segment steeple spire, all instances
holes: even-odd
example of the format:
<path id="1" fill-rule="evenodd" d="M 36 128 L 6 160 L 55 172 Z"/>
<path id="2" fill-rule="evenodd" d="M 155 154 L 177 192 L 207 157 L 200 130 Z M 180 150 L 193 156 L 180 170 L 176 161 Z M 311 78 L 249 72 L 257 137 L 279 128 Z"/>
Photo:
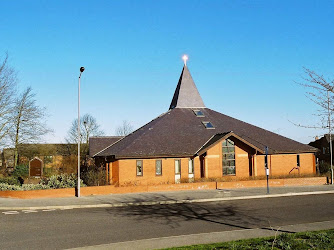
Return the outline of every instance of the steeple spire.
<path id="1" fill-rule="evenodd" d="M 188 60 L 188 56 L 183 56 L 182 58 L 184 61 L 184 66 L 180 77 L 169 109 L 180 108 L 205 108 L 205 106 L 201 97 L 194 82 L 188 69 L 186 65 L 186 61 Z"/>

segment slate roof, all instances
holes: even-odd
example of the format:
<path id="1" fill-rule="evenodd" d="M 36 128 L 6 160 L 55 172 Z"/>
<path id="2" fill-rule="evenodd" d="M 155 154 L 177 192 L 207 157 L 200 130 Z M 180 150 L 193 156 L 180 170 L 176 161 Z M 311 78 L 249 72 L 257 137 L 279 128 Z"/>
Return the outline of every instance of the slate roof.
<path id="1" fill-rule="evenodd" d="M 287 153 L 316 152 L 315 148 L 298 142 L 266 130 L 220 113 L 210 109 L 206 108 L 187 67 L 184 66 L 169 109 L 168 111 L 127 136 L 112 144 L 107 145 L 107 141 L 104 143 L 96 141 L 101 149 L 103 143 L 107 147 L 103 150 L 92 150 L 91 156 L 102 157 L 113 156 L 117 159 L 128 158 L 178 157 L 188 157 L 196 155 L 196 154 L 227 136 L 233 136 L 255 149 L 260 153 L 263 153 L 265 146 L 268 146 L 270 154 Z M 204 126 L 203 122 L 211 122 L 214 128 L 209 129 Z M 194 109 L 202 111 L 204 116 L 195 116 Z M 92 145 L 94 141 L 90 141 L 90 146 L 95 149 L 96 145 Z"/>
<path id="2" fill-rule="evenodd" d="M 190 108 L 199 107 L 204 108 L 205 106 L 203 101 L 194 82 L 190 73 L 186 65 L 183 68 L 182 72 L 180 77 L 169 109 L 178 108 Z"/>
<path id="3" fill-rule="evenodd" d="M 109 146 L 121 139 L 124 137 L 122 136 L 97 136 L 95 137 L 90 137 L 89 140 L 89 155 L 92 156 Z"/>
<path id="4" fill-rule="evenodd" d="M 163 157 L 188 157 L 193 156 L 212 138 L 218 134 L 225 134 L 231 131 L 239 137 L 255 147 L 264 150 L 265 146 L 269 146 L 269 154 L 287 153 L 316 152 L 315 148 L 298 142 L 258 127 L 241 121 L 207 108 L 199 108 L 203 113 L 205 117 L 197 117 L 191 108 L 176 108 L 170 110 L 119 141 L 96 155 L 94 156 L 106 156 L 115 155 L 115 158 L 140 158 Z M 208 129 L 203 125 L 202 121 L 210 121 L 215 128 L 213 129 Z"/>

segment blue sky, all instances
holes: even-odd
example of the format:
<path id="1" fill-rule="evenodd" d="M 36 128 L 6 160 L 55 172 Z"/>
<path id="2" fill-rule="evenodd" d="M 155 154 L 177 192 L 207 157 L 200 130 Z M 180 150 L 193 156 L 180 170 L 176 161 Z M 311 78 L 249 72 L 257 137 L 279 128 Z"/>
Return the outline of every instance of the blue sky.
<path id="1" fill-rule="evenodd" d="M 301 79 L 304 66 L 330 78 L 334 79 L 334 31 L 334 1 L 127 1 L 46 1 L 0 0 L 0 57 L 8 50 L 11 65 L 18 71 L 20 90 L 30 85 L 36 94 L 38 104 L 47 108 L 49 114 L 48 125 L 54 130 L 54 134 L 46 138 L 46 142 L 63 142 L 72 121 L 77 115 L 77 84 L 80 66 L 86 67 L 81 83 L 81 112 L 93 114 L 107 135 L 113 135 L 117 126 L 124 120 L 130 121 L 136 129 L 168 110 L 183 64 L 181 57 L 184 53 L 189 55 L 188 66 L 206 106 L 220 112 L 302 142 L 307 143 L 325 132 L 295 127 L 289 120 L 305 124 L 317 123 L 316 108 L 305 96 L 305 89 L 295 83 Z"/>

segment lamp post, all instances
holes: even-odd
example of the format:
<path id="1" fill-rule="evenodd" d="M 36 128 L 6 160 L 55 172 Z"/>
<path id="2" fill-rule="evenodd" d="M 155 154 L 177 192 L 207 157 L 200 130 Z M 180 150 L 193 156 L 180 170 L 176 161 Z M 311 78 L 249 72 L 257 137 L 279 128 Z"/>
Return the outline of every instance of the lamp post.
<path id="1" fill-rule="evenodd" d="M 78 177 L 77 184 L 77 197 L 80 197 L 80 144 L 81 140 L 80 131 L 80 84 L 81 76 L 82 72 L 86 69 L 84 67 L 80 67 L 80 74 L 78 80 L 78 132 L 77 130 L 78 134 L 78 168 L 77 179 Z"/>
<path id="2" fill-rule="evenodd" d="M 331 173 L 331 185 L 333 185 L 333 156 L 332 147 L 332 143 L 331 120 L 331 112 L 330 108 L 331 104 L 330 101 L 329 90 L 327 90 L 327 94 L 328 114 L 328 120 L 329 136 L 330 152 L 330 157 Z"/>

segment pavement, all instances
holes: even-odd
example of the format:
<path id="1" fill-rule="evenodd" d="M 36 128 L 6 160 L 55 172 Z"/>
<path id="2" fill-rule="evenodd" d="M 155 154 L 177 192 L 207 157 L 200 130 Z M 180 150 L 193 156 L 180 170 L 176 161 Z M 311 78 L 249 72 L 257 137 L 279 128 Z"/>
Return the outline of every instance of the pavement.
<path id="1" fill-rule="evenodd" d="M 4 198 L 0 198 L 0 210 L 41 209 L 69 209 L 92 208 L 115 207 L 127 206 L 150 205 L 167 204 L 188 203 L 211 202 L 248 199 L 258 199 L 289 196 L 312 195 L 319 194 L 334 193 L 334 185 L 322 185 L 318 186 L 307 186 L 285 187 L 271 187 L 268 195 L 266 188 L 251 188 L 229 189 L 207 190 L 178 191 L 143 193 L 119 194 L 85 196 L 81 197 L 53 198 L 27 199 Z"/>

